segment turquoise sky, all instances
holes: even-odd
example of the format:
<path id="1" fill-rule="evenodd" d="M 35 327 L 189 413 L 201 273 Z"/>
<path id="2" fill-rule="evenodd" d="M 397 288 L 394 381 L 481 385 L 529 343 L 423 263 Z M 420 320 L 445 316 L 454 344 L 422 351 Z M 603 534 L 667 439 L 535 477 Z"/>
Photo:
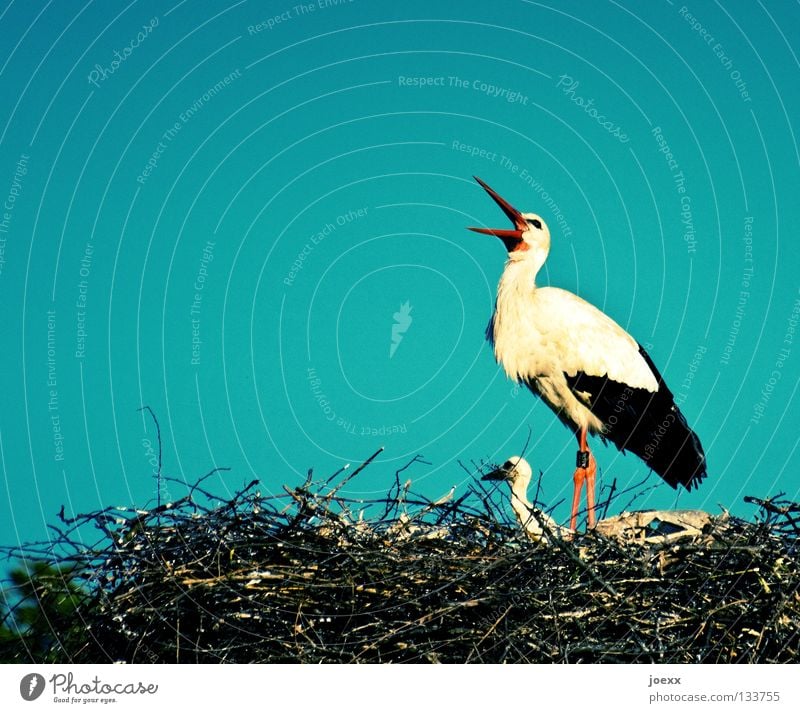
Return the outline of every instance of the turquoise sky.
<path id="1" fill-rule="evenodd" d="M 521 450 L 531 431 L 528 458 L 543 475 L 543 500 L 553 505 L 571 494 L 575 440 L 543 404 L 505 379 L 483 337 L 505 256 L 500 242 L 465 230 L 466 225 L 504 226 L 505 218 L 470 177 L 477 173 L 519 208 L 544 215 L 554 238 L 542 282 L 572 289 L 607 312 L 647 347 L 706 448 L 710 476 L 698 491 L 678 497 L 678 505 L 748 514 L 743 495 L 800 497 L 796 472 L 800 314 L 798 226 L 800 171 L 797 139 L 800 7 L 785 2 L 421 2 L 136 2 L 14 2 L 0 9 L 2 104 L 0 111 L 0 316 L 4 341 L 0 356 L 0 543 L 44 538 L 62 503 L 70 514 L 117 504 L 152 505 L 155 429 L 140 407 L 148 404 L 161 421 L 164 474 L 191 481 L 219 465 L 233 469 L 211 485 L 222 494 L 257 476 L 265 493 L 299 482 L 309 467 L 324 476 L 385 446 L 382 456 L 347 486 L 350 497 L 382 495 L 398 469 L 419 453 L 426 458 L 403 473 L 432 498 L 471 480 L 458 464 L 502 459 Z M 648 475 L 643 462 L 595 442 L 603 482 L 629 487 Z M 673 507 L 676 494 L 665 484 L 642 494 L 632 507 Z M 175 499 L 185 492 L 172 483 L 161 496 Z"/>

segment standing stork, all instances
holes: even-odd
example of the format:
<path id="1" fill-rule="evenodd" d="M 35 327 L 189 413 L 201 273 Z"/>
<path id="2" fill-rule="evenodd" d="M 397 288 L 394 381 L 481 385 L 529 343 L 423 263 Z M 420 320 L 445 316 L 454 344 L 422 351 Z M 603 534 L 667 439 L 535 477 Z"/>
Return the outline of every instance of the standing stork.
<path id="1" fill-rule="evenodd" d="M 700 441 L 688 425 L 649 355 L 627 332 L 597 308 L 577 296 L 560 288 L 536 286 L 536 278 L 550 250 L 550 232 L 540 215 L 519 212 L 478 177 L 474 177 L 514 224 L 514 229 L 468 228 L 473 231 L 501 238 L 508 252 L 508 260 L 499 283 L 494 314 L 487 330 L 487 338 L 493 343 L 495 356 L 509 377 L 539 395 L 566 425 L 574 430 L 579 444 L 574 482 L 570 529 L 575 530 L 583 483 L 587 488 L 588 528 L 595 527 L 595 485 L 596 461 L 588 446 L 588 434 L 597 434 L 613 442 L 620 451 L 632 451 L 674 488 L 681 484 L 689 491 L 706 477 L 706 459 Z"/>

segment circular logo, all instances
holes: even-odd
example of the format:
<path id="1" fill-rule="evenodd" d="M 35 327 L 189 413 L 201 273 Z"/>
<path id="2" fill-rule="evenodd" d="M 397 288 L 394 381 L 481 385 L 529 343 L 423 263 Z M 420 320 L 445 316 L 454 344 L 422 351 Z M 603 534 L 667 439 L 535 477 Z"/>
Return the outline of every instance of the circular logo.
<path id="1" fill-rule="evenodd" d="M 26 674 L 21 680 L 20 685 L 20 693 L 23 699 L 27 701 L 37 700 L 44 691 L 45 687 L 45 680 L 42 675 L 35 673 Z"/>

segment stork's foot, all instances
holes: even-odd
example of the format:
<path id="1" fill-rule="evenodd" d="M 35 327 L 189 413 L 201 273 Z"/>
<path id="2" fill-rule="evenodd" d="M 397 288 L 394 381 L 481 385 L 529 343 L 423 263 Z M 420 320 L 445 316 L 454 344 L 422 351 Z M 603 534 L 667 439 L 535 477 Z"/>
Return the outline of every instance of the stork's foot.
<path id="1" fill-rule="evenodd" d="M 576 530 L 578 513 L 580 506 L 580 495 L 585 481 L 587 488 L 587 509 L 588 529 L 593 529 L 596 523 L 595 508 L 595 486 L 596 462 L 591 452 L 587 450 L 578 450 L 576 461 L 577 466 L 573 476 L 574 488 L 573 494 L 572 511 L 570 522 L 570 530 Z"/>

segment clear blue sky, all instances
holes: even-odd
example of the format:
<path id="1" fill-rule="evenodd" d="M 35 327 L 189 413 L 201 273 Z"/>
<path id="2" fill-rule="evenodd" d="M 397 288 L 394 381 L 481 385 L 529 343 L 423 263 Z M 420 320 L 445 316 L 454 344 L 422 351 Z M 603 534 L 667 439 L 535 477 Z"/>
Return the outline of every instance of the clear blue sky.
<path id="1" fill-rule="evenodd" d="M 521 209 L 543 214 L 554 237 L 543 281 L 575 291 L 607 312 L 648 348 L 706 448 L 710 476 L 699 490 L 678 499 L 680 506 L 749 513 L 742 496 L 798 495 L 796 414 L 800 353 L 798 273 L 798 93 L 800 8 L 788 3 L 568 2 L 325 2 L 245 2 L 189 3 L 5 3 L 0 19 L 3 104 L 0 110 L 0 318 L 5 342 L 0 353 L 0 542 L 42 538 L 62 503 L 70 514 L 116 504 L 144 505 L 156 497 L 148 446 L 156 441 L 152 424 L 136 410 L 147 403 L 161 419 L 165 474 L 191 480 L 218 465 L 233 468 L 214 488 L 224 493 L 257 476 L 265 493 L 298 481 L 310 467 L 326 475 L 385 446 L 382 457 L 348 486 L 351 497 L 386 493 L 397 469 L 419 453 L 430 462 L 405 471 L 432 498 L 470 480 L 456 461 L 502 460 L 521 449 L 530 430 L 529 460 L 544 473 L 544 500 L 552 504 L 569 495 L 575 448 L 573 437 L 544 405 L 506 380 L 483 338 L 505 256 L 499 241 L 464 230 L 470 224 L 503 226 L 505 218 L 470 177 L 478 174 Z M 596 443 L 602 478 L 626 487 L 647 475 L 643 462 Z M 673 506 L 676 494 L 665 485 L 636 501 L 636 507 Z M 184 494 L 173 484 L 165 498 Z"/>

